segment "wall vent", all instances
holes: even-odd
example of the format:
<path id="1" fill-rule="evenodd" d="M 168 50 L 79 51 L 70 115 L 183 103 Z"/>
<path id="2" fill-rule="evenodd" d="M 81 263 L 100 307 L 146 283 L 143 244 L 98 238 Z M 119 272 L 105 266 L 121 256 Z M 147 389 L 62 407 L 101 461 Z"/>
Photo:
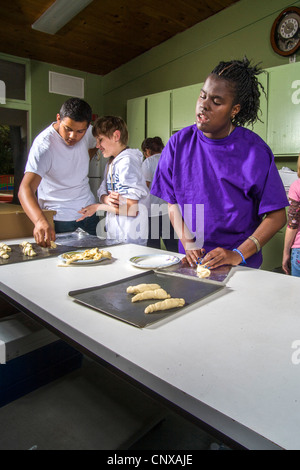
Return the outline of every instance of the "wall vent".
<path id="1" fill-rule="evenodd" d="M 53 93 L 62 95 L 66 95 L 72 97 L 84 98 L 84 79 L 68 75 L 58 73 L 49 71 L 49 93 Z"/>

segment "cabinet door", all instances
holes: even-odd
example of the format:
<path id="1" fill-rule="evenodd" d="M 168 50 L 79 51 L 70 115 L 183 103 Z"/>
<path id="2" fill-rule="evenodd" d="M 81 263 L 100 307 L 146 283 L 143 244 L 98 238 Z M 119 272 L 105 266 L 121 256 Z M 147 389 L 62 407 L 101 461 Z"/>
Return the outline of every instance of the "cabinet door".
<path id="1" fill-rule="evenodd" d="M 171 96 L 171 91 L 164 92 L 155 94 L 147 96 L 147 120 L 146 131 L 147 137 L 152 137 L 159 136 L 163 141 L 165 145 L 171 134 L 170 120 L 171 110 L 170 112 L 171 102 L 170 104 Z"/>
<path id="2" fill-rule="evenodd" d="M 268 111 L 268 76 L 267 72 L 259 75 L 259 81 L 263 87 L 264 91 L 260 89 L 261 94 L 260 97 L 260 111 L 258 115 L 259 119 L 252 127 L 252 125 L 244 126 L 254 131 L 257 134 L 266 142 L 267 140 L 267 133 Z"/>
<path id="3" fill-rule="evenodd" d="M 141 142 L 145 139 L 146 119 L 146 101 L 145 97 L 141 97 L 127 101 L 127 123 L 129 134 L 129 146 L 132 148 L 141 148 Z"/>
<path id="4" fill-rule="evenodd" d="M 172 132 L 174 132 L 191 125 L 195 122 L 195 113 L 196 103 L 200 93 L 203 83 L 198 84 L 185 87 L 172 90 Z"/>
<path id="5" fill-rule="evenodd" d="M 295 63 L 269 69 L 268 107 L 268 134 L 267 141 L 274 154 L 279 155 L 299 155 L 300 149 L 300 63 Z"/>
<path id="6" fill-rule="evenodd" d="M 277 232 L 269 242 L 262 248 L 263 260 L 262 264 L 261 269 L 269 271 L 278 271 L 278 267 L 280 270 L 282 263 L 282 259 L 284 244 L 285 232 L 285 228 Z"/>

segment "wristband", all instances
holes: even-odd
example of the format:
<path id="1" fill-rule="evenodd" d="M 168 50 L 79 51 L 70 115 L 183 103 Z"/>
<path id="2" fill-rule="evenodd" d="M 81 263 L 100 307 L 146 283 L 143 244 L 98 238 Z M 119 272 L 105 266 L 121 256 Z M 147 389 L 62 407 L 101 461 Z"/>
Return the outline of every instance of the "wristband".
<path id="1" fill-rule="evenodd" d="M 237 252 L 241 257 L 242 259 L 242 263 L 241 261 L 240 265 L 247 265 L 247 264 L 243 255 L 240 250 L 239 250 L 235 248 L 236 249 L 231 250 L 234 252 Z"/>
<path id="2" fill-rule="evenodd" d="M 254 242 L 254 244 L 256 245 L 257 251 L 256 250 L 257 254 L 261 249 L 260 243 L 259 242 L 256 237 L 252 236 L 249 236 L 248 239 L 249 239 Z"/>

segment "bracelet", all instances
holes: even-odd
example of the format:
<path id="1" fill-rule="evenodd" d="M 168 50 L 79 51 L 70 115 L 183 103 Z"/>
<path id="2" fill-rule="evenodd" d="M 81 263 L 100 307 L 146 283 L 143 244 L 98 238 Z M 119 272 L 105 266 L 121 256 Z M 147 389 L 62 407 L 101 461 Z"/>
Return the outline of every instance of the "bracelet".
<path id="1" fill-rule="evenodd" d="M 258 253 L 261 249 L 261 246 L 259 242 L 256 237 L 252 236 L 249 236 L 248 239 L 252 240 L 256 246 L 257 250 L 256 252 Z"/>
<path id="2" fill-rule="evenodd" d="M 240 265 L 247 265 L 247 264 L 243 255 L 240 250 L 239 250 L 235 248 L 236 249 L 231 250 L 234 252 L 237 252 L 241 257 L 242 259 L 242 263 L 241 261 Z"/>

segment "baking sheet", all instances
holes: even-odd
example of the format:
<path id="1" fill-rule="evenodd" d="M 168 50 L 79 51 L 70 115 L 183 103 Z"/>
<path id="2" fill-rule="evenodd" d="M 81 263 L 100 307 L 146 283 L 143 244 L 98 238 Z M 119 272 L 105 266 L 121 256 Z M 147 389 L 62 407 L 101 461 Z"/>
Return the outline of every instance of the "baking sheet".
<path id="1" fill-rule="evenodd" d="M 137 327 L 142 328 L 162 320 L 184 310 L 194 303 L 213 296 L 227 288 L 221 284 L 205 283 L 198 280 L 188 279 L 178 276 L 170 276 L 165 274 L 152 271 L 147 272 L 108 284 L 69 292 L 69 296 L 79 303 Z M 183 307 L 176 308 L 169 310 L 147 314 L 143 313 L 145 309 L 149 304 L 157 302 L 159 300 L 147 300 L 131 303 L 132 294 L 127 294 L 126 289 L 131 285 L 137 285 L 141 283 L 157 283 L 173 297 L 178 298 L 184 298 L 186 303 Z"/>
<path id="2" fill-rule="evenodd" d="M 35 260 L 52 257 L 56 257 L 61 254 L 68 251 L 72 251 L 72 248 L 67 246 L 58 246 L 58 244 L 56 248 L 43 248 L 35 243 L 31 243 L 33 249 L 38 255 L 31 257 L 23 254 L 23 248 L 18 244 L 13 244 L 5 243 L 11 248 L 11 252 L 8 252 L 9 257 L 8 259 L 4 259 L 0 257 L 0 265 L 5 265 Z"/>
<path id="3" fill-rule="evenodd" d="M 187 262 L 182 259 L 179 264 L 165 268 L 161 268 L 156 270 L 158 272 L 165 273 L 171 275 L 197 279 L 205 282 L 212 283 L 217 283 L 226 284 L 227 281 L 232 271 L 232 266 L 226 265 L 211 270 L 211 275 L 207 278 L 199 278 L 197 274 L 197 269 L 189 266 Z"/>
<path id="4" fill-rule="evenodd" d="M 81 229 L 75 230 L 77 231 L 58 234 L 55 241 L 56 245 L 56 248 L 45 248 L 41 247 L 35 243 L 31 243 L 33 249 L 38 255 L 31 257 L 23 254 L 22 247 L 18 244 L 11 244 L 8 242 L 5 243 L 13 250 L 8 253 L 10 258 L 6 259 L 0 258 L 0 265 L 4 265 L 36 260 L 45 258 L 56 257 L 66 252 L 74 251 L 74 248 L 81 248 L 85 249 L 94 248 L 103 248 L 120 244 L 119 240 L 111 240 L 98 238 L 97 236 L 90 235 Z"/>

